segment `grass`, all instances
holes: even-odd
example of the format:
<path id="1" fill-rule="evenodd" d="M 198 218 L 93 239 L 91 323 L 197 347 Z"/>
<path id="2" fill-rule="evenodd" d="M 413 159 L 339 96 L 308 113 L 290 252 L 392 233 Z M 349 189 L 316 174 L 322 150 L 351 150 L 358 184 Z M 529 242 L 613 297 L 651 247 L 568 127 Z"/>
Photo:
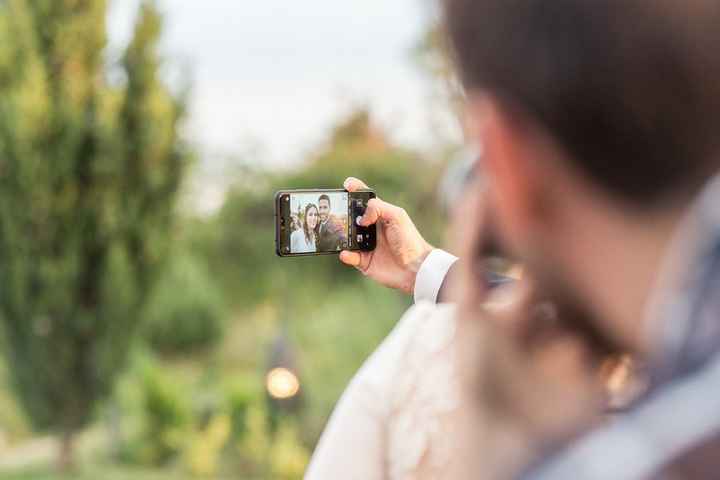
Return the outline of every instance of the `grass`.
<path id="1" fill-rule="evenodd" d="M 106 464 L 97 464 L 93 465 L 85 465 L 78 471 L 66 474 L 58 474 L 52 467 L 44 466 L 39 466 L 11 472 L 0 472 L 0 480 L 169 480 L 195 480 L 199 478 L 190 476 L 178 471 L 163 469 L 147 469 L 125 466 Z M 243 475 L 233 476 L 214 476 L 211 480 L 262 480 L 257 478 L 249 478 Z"/>
<path id="2" fill-rule="evenodd" d="M 164 480 L 171 478 L 178 480 L 189 480 L 191 477 L 185 477 L 174 472 L 123 467 L 111 465 L 96 465 L 92 466 L 85 466 L 79 471 L 63 475 L 56 472 L 50 467 L 35 467 L 14 472 L 0 473 L 0 480 L 132 480 Z"/>

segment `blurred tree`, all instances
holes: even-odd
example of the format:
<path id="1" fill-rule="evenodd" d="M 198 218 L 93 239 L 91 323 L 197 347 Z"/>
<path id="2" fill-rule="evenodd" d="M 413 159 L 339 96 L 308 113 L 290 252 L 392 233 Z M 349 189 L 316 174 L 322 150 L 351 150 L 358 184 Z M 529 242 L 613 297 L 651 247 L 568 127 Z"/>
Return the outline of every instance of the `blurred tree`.
<path id="1" fill-rule="evenodd" d="M 90 421 L 96 402 L 109 394 L 118 372 L 122 369 L 139 320 L 141 308 L 152 287 L 168 242 L 176 195 L 186 164 L 187 152 L 177 133 L 183 114 L 183 101 L 170 93 L 157 74 L 160 64 L 157 48 L 162 20 L 150 1 L 143 5 L 133 36 L 119 66 L 109 67 L 105 61 L 107 0 L 10 0 L 0 3 L 0 285 L 0 305 L 9 369 L 23 406 L 36 428 L 62 433 L 59 466 L 66 468 L 72 465 L 73 433 Z"/>
<path id="2" fill-rule="evenodd" d="M 413 50 L 412 55 L 415 63 L 423 74 L 429 78 L 435 88 L 434 93 L 438 101 L 446 104 L 459 122 L 463 117 L 465 99 L 463 88 L 457 75 L 452 56 L 452 50 L 442 22 L 438 19 L 432 21 Z"/>
<path id="3" fill-rule="evenodd" d="M 434 0 L 415 0 L 425 13 L 426 25 L 411 51 L 411 60 L 427 82 L 426 109 L 429 124 L 428 132 L 432 134 L 438 148 L 434 155 L 445 163 L 453 157 L 464 143 L 466 133 L 465 116 L 465 93 L 455 67 L 450 39 L 444 26 L 441 3 Z"/>

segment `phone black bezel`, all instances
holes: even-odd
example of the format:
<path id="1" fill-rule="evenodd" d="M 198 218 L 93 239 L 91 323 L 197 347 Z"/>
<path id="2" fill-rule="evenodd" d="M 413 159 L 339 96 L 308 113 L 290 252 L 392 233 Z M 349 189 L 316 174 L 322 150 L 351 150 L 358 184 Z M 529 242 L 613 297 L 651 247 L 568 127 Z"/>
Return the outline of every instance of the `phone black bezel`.
<path id="1" fill-rule="evenodd" d="M 352 223 L 351 207 L 350 200 L 353 193 L 369 193 L 371 198 L 376 198 L 375 192 L 371 189 L 356 190 L 355 192 L 350 192 L 344 189 L 296 189 L 292 190 L 282 190 L 275 193 L 275 235 L 276 255 L 283 258 L 328 255 L 338 255 L 340 251 L 330 252 L 289 253 L 283 253 L 281 250 L 281 243 L 280 239 L 281 231 L 281 205 L 280 207 L 281 198 L 285 195 L 315 193 L 348 193 L 348 221 Z M 377 238 L 377 230 L 372 228 L 373 233 L 374 245 L 376 248 Z M 363 251 L 359 248 L 347 248 L 348 251 Z"/>

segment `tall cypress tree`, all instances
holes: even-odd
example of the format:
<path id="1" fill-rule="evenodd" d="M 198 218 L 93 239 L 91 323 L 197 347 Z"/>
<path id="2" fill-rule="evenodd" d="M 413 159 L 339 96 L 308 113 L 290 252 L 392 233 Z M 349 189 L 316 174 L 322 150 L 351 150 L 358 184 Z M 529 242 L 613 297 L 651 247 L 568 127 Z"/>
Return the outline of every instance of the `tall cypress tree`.
<path id="1" fill-rule="evenodd" d="M 158 41 L 162 20 L 151 2 L 143 4 L 132 38 L 119 65 L 109 65 L 105 57 L 107 0 L 0 0 L 0 320 L 3 326 L 4 352 L 20 401 L 36 429 L 62 433 L 60 464 L 68 467 L 72 461 L 72 434 L 90 421 L 97 402 L 110 393 L 115 378 L 123 367 L 147 297 L 168 244 L 177 193 L 185 169 L 187 154 L 177 130 L 183 115 L 183 102 L 172 94 L 159 77 Z"/>

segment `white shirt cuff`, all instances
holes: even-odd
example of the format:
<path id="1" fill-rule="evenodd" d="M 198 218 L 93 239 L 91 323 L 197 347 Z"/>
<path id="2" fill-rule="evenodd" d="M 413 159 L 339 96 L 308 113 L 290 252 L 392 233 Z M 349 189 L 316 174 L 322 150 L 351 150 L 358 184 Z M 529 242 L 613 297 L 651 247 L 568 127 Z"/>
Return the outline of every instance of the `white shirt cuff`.
<path id="1" fill-rule="evenodd" d="M 414 292 L 414 298 L 416 304 L 425 300 L 436 304 L 439 291 L 448 272 L 451 267 L 458 259 L 458 258 L 440 249 L 433 249 L 421 265 L 416 277 Z"/>

